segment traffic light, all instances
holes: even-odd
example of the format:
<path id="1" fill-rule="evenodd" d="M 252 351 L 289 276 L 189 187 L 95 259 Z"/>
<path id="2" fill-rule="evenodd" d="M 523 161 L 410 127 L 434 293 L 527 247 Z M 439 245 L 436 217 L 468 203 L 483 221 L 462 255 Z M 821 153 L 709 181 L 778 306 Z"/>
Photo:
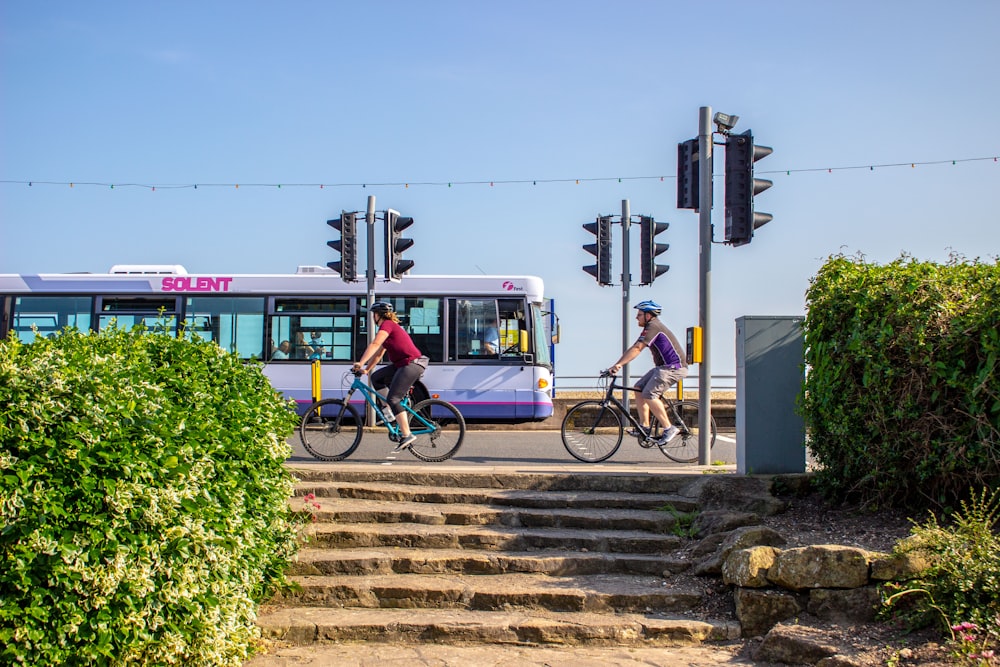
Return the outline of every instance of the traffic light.
<path id="1" fill-rule="evenodd" d="M 388 281 L 400 281 L 403 275 L 415 266 L 413 261 L 402 258 L 403 253 L 415 244 L 412 238 L 404 238 L 400 235 L 415 222 L 412 217 L 402 217 L 398 211 L 387 209 L 384 216 L 385 228 L 385 276 Z"/>
<path id="2" fill-rule="evenodd" d="M 700 192 L 699 184 L 698 139 L 691 139 L 678 144 L 677 179 L 677 209 L 698 209 Z"/>
<path id="3" fill-rule="evenodd" d="M 328 262 L 327 266 L 339 273 L 344 282 L 356 282 L 357 266 L 356 223 L 357 213 L 342 212 L 341 217 L 327 221 L 327 224 L 341 232 L 341 239 L 329 241 L 327 245 L 339 252 L 341 256 L 341 261 Z"/>
<path id="4" fill-rule="evenodd" d="M 603 286 L 608 286 L 612 284 L 611 273 L 611 216 L 599 216 L 594 223 L 586 223 L 582 225 L 584 229 L 596 236 L 596 243 L 582 245 L 583 249 L 596 257 L 596 264 L 582 267 L 584 271 L 595 277 L 598 283 Z"/>
<path id="5" fill-rule="evenodd" d="M 662 265 L 656 264 L 656 257 L 669 249 L 669 244 L 661 243 L 656 243 L 655 236 L 669 228 L 669 223 L 657 223 L 651 216 L 640 216 L 640 231 L 641 235 L 640 246 L 641 255 L 640 262 L 641 285 L 651 285 L 656 278 L 669 270 L 669 265 Z"/>
<path id="6" fill-rule="evenodd" d="M 725 173 L 725 241 L 735 246 L 751 243 L 754 231 L 771 220 L 771 214 L 754 211 L 754 196 L 773 186 L 771 180 L 755 179 L 753 175 L 754 163 L 772 153 L 771 147 L 754 145 L 751 129 L 743 133 L 729 135 L 726 140 Z"/>

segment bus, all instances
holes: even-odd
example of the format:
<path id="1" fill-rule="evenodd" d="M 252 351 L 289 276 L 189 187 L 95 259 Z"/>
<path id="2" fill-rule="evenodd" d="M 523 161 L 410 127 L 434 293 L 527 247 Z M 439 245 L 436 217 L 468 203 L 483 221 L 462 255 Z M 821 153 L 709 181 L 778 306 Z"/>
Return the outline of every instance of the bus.
<path id="1" fill-rule="evenodd" d="M 165 326 L 210 340 L 245 359 L 260 360 L 273 387 L 304 410 L 314 400 L 312 365 L 319 360 L 322 398 L 344 396 L 350 364 L 360 358 L 369 340 L 368 294 L 365 282 L 344 283 L 337 272 L 322 266 L 300 266 L 294 274 L 189 274 L 182 265 L 116 265 L 106 274 L 87 273 L 0 275 L 0 334 L 6 338 L 12 330 L 22 341 L 31 342 L 36 335 L 51 336 L 67 327 L 97 331 L 115 321 L 121 328 Z M 414 389 L 414 401 L 435 395 L 455 405 L 468 420 L 523 422 L 547 419 L 553 413 L 554 345 L 559 335 L 551 300 L 545 298 L 542 279 L 532 276 L 406 276 L 399 282 L 376 282 L 375 299 L 391 302 L 415 344 L 430 360 L 430 365 Z"/>

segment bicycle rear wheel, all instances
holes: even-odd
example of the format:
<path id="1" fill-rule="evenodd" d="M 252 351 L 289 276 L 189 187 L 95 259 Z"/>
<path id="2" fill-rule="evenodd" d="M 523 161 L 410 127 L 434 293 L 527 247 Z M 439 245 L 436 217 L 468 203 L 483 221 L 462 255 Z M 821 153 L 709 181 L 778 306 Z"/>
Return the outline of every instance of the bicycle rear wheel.
<path id="1" fill-rule="evenodd" d="M 604 405 L 599 401 L 584 401 L 571 408 L 567 413 L 562 423 L 561 430 L 562 441 L 567 451 L 575 458 L 584 462 L 594 463 L 606 460 L 618 450 L 623 440 L 623 419 L 616 409 Z"/>
<path id="2" fill-rule="evenodd" d="M 422 424 L 420 420 L 411 415 L 409 420 L 412 433 L 418 437 L 408 450 L 418 459 L 429 462 L 439 462 L 451 458 L 461 446 L 466 429 L 464 418 L 454 405 L 439 399 L 427 399 L 415 405 L 413 410 L 430 423 L 431 427 Z"/>
<path id="3" fill-rule="evenodd" d="M 679 429 L 678 434 L 665 444 L 659 445 L 659 449 L 667 458 L 680 463 L 693 463 L 699 460 L 699 445 L 700 419 L 699 402 L 690 400 L 670 402 L 665 406 L 672 423 Z M 710 448 L 714 447 L 717 431 L 714 417 L 710 417 Z"/>
<path id="4" fill-rule="evenodd" d="M 363 432 L 363 422 L 357 411 L 353 406 L 338 399 L 325 399 L 311 405 L 304 415 L 300 427 L 300 439 L 306 450 L 314 457 L 323 461 L 341 461 L 354 452 L 360 443 Z"/>

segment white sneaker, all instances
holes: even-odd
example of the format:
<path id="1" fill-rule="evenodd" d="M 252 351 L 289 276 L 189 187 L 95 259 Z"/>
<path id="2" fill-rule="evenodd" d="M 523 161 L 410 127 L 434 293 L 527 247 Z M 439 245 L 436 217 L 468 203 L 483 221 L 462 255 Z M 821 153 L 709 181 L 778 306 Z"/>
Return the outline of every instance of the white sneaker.
<path id="1" fill-rule="evenodd" d="M 405 449 L 409 449 L 416 439 L 416 436 L 412 434 L 404 437 L 397 445 L 393 451 L 397 452 L 401 451 Z"/>
<path id="2" fill-rule="evenodd" d="M 676 426 L 671 426 L 664 431 L 656 441 L 657 445 L 661 446 L 665 445 L 671 441 L 674 437 L 678 435 L 679 430 Z"/>

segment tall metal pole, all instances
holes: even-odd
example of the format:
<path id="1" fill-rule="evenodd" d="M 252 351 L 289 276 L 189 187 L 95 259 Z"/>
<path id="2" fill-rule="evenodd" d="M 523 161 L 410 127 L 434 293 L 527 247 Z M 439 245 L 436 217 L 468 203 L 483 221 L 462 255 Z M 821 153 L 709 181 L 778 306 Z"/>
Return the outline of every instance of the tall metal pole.
<path id="1" fill-rule="evenodd" d="M 710 465 L 711 443 L 710 419 L 711 415 L 711 377 L 710 354 L 711 349 L 710 318 L 711 296 L 711 247 L 713 235 L 711 217 L 713 201 L 712 183 L 713 171 L 713 139 L 711 127 L 712 119 L 712 107 L 701 107 L 699 115 L 699 133 L 698 137 L 699 157 L 699 220 L 700 238 L 699 247 L 700 283 L 699 324 L 702 329 L 702 360 L 699 366 L 699 465 Z"/>
<path id="2" fill-rule="evenodd" d="M 367 288 L 367 306 L 370 310 L 375 298 L 375 279 L 376 275 L 375 262 L 375 245 L 374 241 L 375 235 L 374 229 L 375 225 L 375 196 L 369 196 L 367 203 L 366 221 L 367 229 L 367 266 L 366 270 Z M 375 333 L 371 320 L 366 312 L 365 317 L 369 345 L 374 339 Z M 369 403 L 366 407 L 366 423 L 370 425 L 374 424 L 374 410 Z"/>
<path id="3" fill-rule="evenodd" d="M 375 214 L 375 196 L 369 196 L 367 204 L 366 222 L 367 226 L 367 266 L 366 270 L 367 286 L 367 302 L 369 309 L 374 301 L 375 278 L 376 274 L 375 265 L 375 249 L 374 236 Z M 369 328 L 369 344 L 374 338 L 374 332 Z"/>
<path id="4" fill-rule="evenodd" d="M 630 270 L 629 230 L 630 226 L 630 205 L 628 200 L 622 200 L 622 214 L 621 218 L 622 228 L 622 242 L 623 248 L 622 255 L 623 259 L 622 264 L 622 353 L 629 347 L 629 311 L 630 285 L 631 279 Z M 622 383 L 624 387 L 629 387 L 629 364 L 625 364 L 622 370 Z M 622 389 L 622 402 L 625 408 L 629 410 L 630 391 Z"/>

